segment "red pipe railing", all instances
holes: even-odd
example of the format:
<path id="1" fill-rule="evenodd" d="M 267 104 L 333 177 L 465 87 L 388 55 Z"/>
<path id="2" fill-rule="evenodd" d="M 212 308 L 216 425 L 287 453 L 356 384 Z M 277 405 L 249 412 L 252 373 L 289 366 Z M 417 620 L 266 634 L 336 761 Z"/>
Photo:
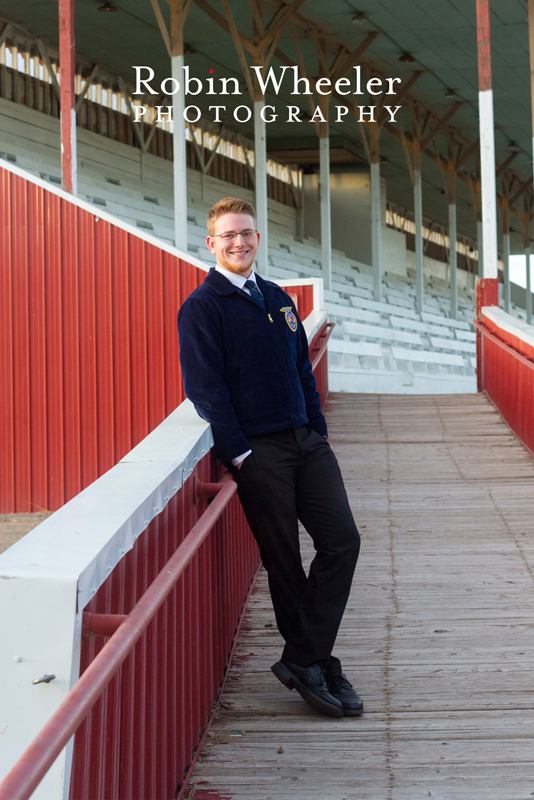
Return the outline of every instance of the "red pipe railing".
<path id="1" fill-rule="evenodd" d="M 329 339 L 335 324 L 331 322 L 325 322 L 310 344 L 310 358 L 317 386 L 321 400 L 321 404 L 324 408 L 327 400 L 329 391 L 328 382 L 328 353 L 327 348 Z"/>
<path id="2" fill-rule="evenodd" d="M 219 486 L 218 494 L 199 520 L 133 609 L 120 624 L 106 646 L 88 667 L 74 687 L 2 783 L 0 787 L 0 800 L 28 800 L 63 748 L 85 718 L 147 627 L 197 552 L 236 491 L 236 484 L 231 480 Z"/>

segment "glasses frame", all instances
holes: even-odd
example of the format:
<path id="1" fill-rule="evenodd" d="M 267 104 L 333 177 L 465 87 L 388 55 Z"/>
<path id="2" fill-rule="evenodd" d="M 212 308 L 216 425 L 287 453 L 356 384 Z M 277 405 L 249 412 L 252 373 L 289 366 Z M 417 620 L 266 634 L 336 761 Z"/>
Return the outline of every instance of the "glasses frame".
<path id="1" fill-rule="evenodd" d="M 252 235 L 259 232 L 255 229 L 248 228 L 240 232 L 228 232 L 220 234 L 215 234 L 210 238 L 223 237 L 229 237 L 231 233 L 231 240 L 234 241 L 237 237 L 241 236 L 245 240 L 252 238 Z M 249 231 L 251 232 L 251 236 L 243 236 L 244 232 L 248 232 Z M 230 237 L 226 239 L 230 242 Z"/>

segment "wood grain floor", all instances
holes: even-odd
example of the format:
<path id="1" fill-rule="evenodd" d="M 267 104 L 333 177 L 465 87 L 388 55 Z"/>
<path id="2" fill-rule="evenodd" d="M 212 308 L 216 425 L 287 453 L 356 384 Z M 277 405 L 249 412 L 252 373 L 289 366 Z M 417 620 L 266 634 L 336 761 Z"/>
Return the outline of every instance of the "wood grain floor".
<path id="1" fill-rule="evenodd" d="M 341 658 L 346 673 L 364 699 L 366 711 L 362 718 L 332 719 L 315 714 L 295 692 L 287 692 L 268 669 L 280 656 L 282 642 L 275 626 L 265 573 L 261 571 L 234 658 L 220 709 L 190 783 L 190 800 L 424 800 L 526 800 L 534 797 L 534 460 L 514 437 L 485 397 L 470 395 L 407 397 L 331 394 L 327 409 L 331 442 L 338 457 L 363 543 L 352 591 L 334 653 Z M 302 531 L 302 547 L 306 562 L 313 556 L 309 537 Z"/>

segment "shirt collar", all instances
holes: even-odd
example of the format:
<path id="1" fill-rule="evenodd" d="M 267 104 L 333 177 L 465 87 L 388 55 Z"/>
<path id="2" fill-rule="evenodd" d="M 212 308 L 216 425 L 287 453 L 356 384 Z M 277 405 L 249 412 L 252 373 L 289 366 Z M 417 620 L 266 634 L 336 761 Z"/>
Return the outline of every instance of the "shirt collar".
<path id="1" fill-rule="evenodd" d="M 251 279 L 256 284 L 256 277 L 254 271 L 252 271 L 248 278 L 220 267 L 219 265 L 215 265 L 215 270 L 220 273 L 239 289 L 243 289 L 246 281 Z"/>

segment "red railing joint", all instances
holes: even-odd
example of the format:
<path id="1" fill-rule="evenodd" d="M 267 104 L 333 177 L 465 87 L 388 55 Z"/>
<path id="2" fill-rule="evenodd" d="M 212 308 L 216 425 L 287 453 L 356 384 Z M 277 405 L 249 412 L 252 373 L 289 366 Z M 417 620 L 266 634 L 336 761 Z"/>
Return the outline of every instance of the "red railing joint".
<path id="1" fill-rule="evenodd" d="M 202 481 L 195 476 L 193 476 L 193 499 L 194 505 L 198 505 L 202 499 L 211 499 L 215 497 L 232 477 L 230 473 L 225 473 L 222 480 L 217 483 L 206 482 Z"/>
<path id="2" fill-rule="evenodd" d="M 82 624 L 82 639 L 84 640 L 92 636 L 104 636 L 108 637 L 113 635 L 122 623 L 127 619 L 127 615 L 111 614 L 97 614 L 85 611 L 84 610 Z"/>

